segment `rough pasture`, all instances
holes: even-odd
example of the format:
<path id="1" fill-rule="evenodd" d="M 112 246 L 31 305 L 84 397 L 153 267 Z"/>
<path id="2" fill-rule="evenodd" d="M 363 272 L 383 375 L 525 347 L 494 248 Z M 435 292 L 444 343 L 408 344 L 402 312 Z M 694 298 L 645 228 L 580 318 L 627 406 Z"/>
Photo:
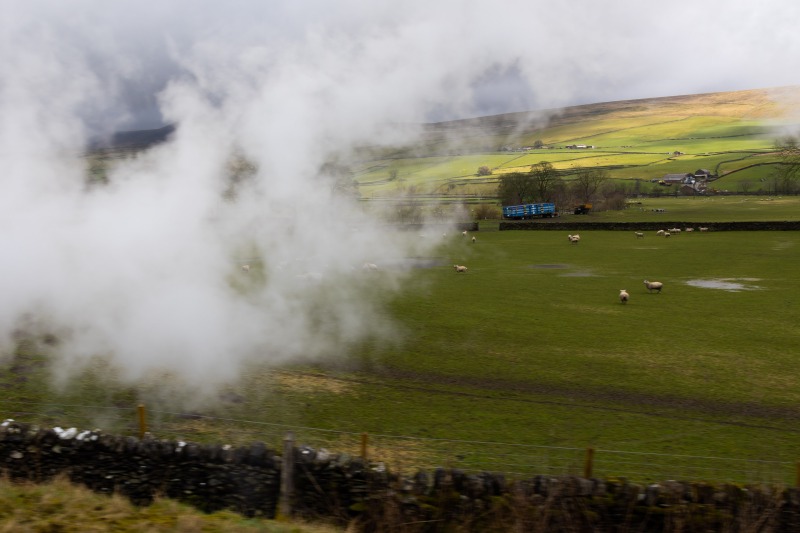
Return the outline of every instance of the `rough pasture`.
<path id="1" fill-rule="evenodd" d="M 569 246 L 561 232 L 481 231 L 479 247 L 461 238 L 448 241 L 426 268 L 414 269 L 410 283 L 402 291 L 384 295 L 396 326 L 393 337 L 374 339 L 313 365 L 284 369 L 347 385 L 345 394 L 325 387 L 313 392 L 282 386 L 269 371 L 252 370 L 225 394 L 239 399 L 203 412 L 229 418 L 380 434 L 576 447 L 592 445 L 602 449 L 742 457 L 794 461 L 800 438 L 800 332 L 800 285 L 795 270 L 800 261 L 800 232 L 697 232 L 670 239 L 633 239 L 628 232 L 582 231 L 581 246 Z M 133 404 L 148 391 L 125 388 L 102 373 L 89 373 L 62 392 L 45 390 L 47 366 L 41 357 L 29 354 L 7 360 L 2 384 L 10 397 L 72 405 Z M 228 437 L 187 418 L 174 429 L 187 437 L 221 440 Z M 670 289 L 659 295 L 648 295 L 642 279 L 659 279 Z M 469 264 L 469 275 L 454 275 L 452 264 Z M 625 306 L 619 304 L 619 288 L 627 288 L 632 297 Z M 72 408 L 65 414 L 48 417 L 51 424 L 78 411 Z M 95 426 L 88 412 L 86 426 Z"/>

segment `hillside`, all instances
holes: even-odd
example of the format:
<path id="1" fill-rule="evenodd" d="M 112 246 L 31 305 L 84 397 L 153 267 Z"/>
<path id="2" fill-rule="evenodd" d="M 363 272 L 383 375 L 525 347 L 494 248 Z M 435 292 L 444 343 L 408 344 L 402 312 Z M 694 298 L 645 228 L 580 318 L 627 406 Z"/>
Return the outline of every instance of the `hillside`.
<path id="1" fill-rule="evenodd" d="M 731 176 L 723 183 L 734 189 L 743 180 L 761 181 L 774 159 L 768 157 L 776 139 L 786 127 L 797 124 L 800 98 L 800 86 L 598 103 L 553 110 L 505 114 L 428 125 L 420 145 L 404 147 L 380 158 L 364 159 L 357 175 L 363 197 L 379 197 L 392 194 L 393 190 L 413 186 L 432 194 L 461 197 L 490 195 L 500 173 L 526 170 L 533 164 L 546 160 L 565 172 L 577 166 L 603 168 L 612 178 L 647 181 L 671 173 L 692 172 L 700 168 L 706 168 L 721 176 Z M 476 168 L 489 165 L 495 177 L 476 177 Z M 532 148 L 537 141 L 544 146 L 540 150 Z M 397 183 L 386 179 L 391 172 Z"/>
<path id="2" fill-rule="evenodd" d="M 447 201 L 481 201 L 494 195 L 498 176 L 506 172 L 527 171 L 532 164 L 549 161 L 569 179 L 569 171 L 577 166 L 602 168 L 614 179 L 641 181 L 642 192 L 650 191 L 649 181 L 671 173 L 693 172 L 702 167 L 725 179 L 718 184 L 721 189 L 763 191 L 775 158 L 769 155 L 782 132 L 800 123 L 800 86 L 607 102 L 554 109 L 513 113 L 428 124 L 419 140 L 412 145 L 390 148 L 363 147 L 350 165 L 362 199 L 385 199 L 411 191 Z M 172 125 L 160 129 L 117 133 L 109 139 L 94 142 L 90 151 L 93 173 L 101 175 L 109 161 L 167 140 L 174 130 Z M 485 165 L 492 169 L 493 176 L 476 176 L 477 167 Z"/>

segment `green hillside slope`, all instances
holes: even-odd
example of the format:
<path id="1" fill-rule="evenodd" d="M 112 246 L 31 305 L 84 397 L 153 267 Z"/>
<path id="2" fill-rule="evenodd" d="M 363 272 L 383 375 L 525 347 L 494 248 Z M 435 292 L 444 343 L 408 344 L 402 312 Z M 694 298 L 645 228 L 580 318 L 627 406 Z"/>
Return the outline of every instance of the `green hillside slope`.
<path id="1" fill-rule="evenodd" d="M 550 161 L 558 170 L 567 171 L 577 166 L 603 168 L 615 179 L 640 179 L 643 183 L 670 173 L 692 172 L 700 168 L 708 169 L 720 176 L 717 188 L 756 190 L 776 158 L 770 154 L 777 138 L 798 121 L 796 102 L 800 102 L 800 86 L 591 104 L 555 110 L 506 114 L 429 125 L 418 145 L 401 147 L 378 158 L 366 156 L 354 166 L 361 196 L 367 199 L 405 193 L 413 186 L 412 192 L 454 197 L 491 195 L 499 176 L 506 172 L 525 171 L 539 161 Z M 493 170 L 492 177 L 477 177 L 477 168 L 485 165 Z M 576 150 L 571 145 L 588 145 Z M 532 148 L 538 140 L 542 148 Z"/>

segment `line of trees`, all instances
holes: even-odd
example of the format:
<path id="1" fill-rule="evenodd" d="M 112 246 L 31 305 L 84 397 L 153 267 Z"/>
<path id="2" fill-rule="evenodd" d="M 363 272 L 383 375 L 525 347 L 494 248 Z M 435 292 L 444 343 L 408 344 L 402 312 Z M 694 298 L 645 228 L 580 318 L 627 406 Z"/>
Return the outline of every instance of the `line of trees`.
<path id="1" fill-rule="evenodd" d="M 551 202 L 559 206 L 570 206 L 589 203 L 595 205 L 595 209 L 622 209 L 625 205 L 625 196 L 623 188 L 610 180 L 606 171 L 602 169 L 578 167 L 565 171 L 556 170 L 550 162 L 544 161 L 531 166 L 529 172 L 518 172 L 505 174 L 499 178 L 498 195 L 503 205 L 515 205 L 528 203 Z"/>

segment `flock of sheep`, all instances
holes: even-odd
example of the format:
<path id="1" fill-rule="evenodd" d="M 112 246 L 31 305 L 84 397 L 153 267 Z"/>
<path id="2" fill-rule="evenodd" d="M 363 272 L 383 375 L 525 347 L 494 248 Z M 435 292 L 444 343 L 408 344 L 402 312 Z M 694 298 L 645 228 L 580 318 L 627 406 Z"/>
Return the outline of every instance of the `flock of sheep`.
<path id="1" fill-rule="evenodd" d="M 657 235 L 665 237 L 669 237 L 672 235 L 681 233 L 682 230 L 679 228 L 672 228 L 664 230 L 658 230 L 656 233 Z M 683 229 L 686 233 L 695 231 L 696 228 L 688 227 Z M 707 227 L 699 227 L 698 231 L 702 232 L 706 232 L 710 229 Z M 644 235 L 640 232 L 636 232 L 637 238 L 642 237 Z"/>
<path id="2" fill-rule="evenodd" d="M 659 295 L 663 287 L 663 283 L 656 281 L 652 282 L 644 279 L 644 284 L 650 293 L 655 290 Z M 620 302 L 623 304 L 627 303 L 630 297 L 629 293 L 625 289 L 621 289 L 619 295 Z"/>
<path id="3" fill-rule="evenodd" d="M 644 280 L 644 284 L 650 294 L 654 291 L 660 293 L 663 287 L 663 283 L 656 281 L 652 281 Z M 655 233 L 660 236 L 669 237 L 670 235 L 680 233 L 682 229 L 676 228 L 671 228 L 664 230 L 659 230 Z M 619 301 L 623 304 L 628 302 L 630 295 L 625 289 L 621 289 L 619 295 Z M 378 266 L 373 263 L 363 263 L 362 270 L 374 271 L 378 271 Z M 573 244 L 578 244 L 582 238 L 577 234 L 568 234 L 568 241 Z M 465 273 L 469 269 L 464 265 L 455 264 L 453 267 L 456 273 Z M 245 273 L 249 273 L 251 269 L 251 264 L 241 264 L 241 270 Z M 644 238 L 644 232 L 634 232 L 636 238 Z M 701 227 L 697 229 L 701 232 L 708 232 L 708 227 Z M 464 238 L 470 236 L 466 230 L 461 233 Z M 477 243 L 476 236 L 471 236 L 471 243 Z M 685 228 L 685 232 L 692 232 L 695 228 Z"/>

